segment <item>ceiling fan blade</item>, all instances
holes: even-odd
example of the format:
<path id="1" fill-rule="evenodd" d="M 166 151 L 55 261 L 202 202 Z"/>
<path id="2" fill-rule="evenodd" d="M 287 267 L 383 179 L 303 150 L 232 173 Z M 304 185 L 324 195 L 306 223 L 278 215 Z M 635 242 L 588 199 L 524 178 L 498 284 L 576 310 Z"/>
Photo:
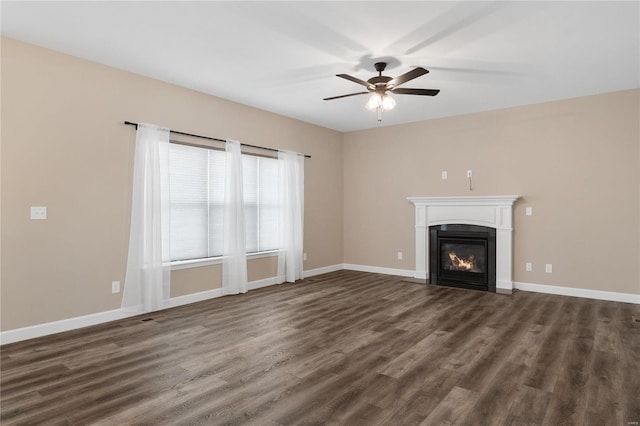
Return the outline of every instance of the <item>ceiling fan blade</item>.
<path id="1" fill-rule="evenodd" d="M 368 94 L 371 92 L 357 92 L 359 93 L 354 93 L 343 95 L 326 98 L 322 99 L 325 100 L 330 100 L 342 98 L 347 97 L 364 94 Z"/>
<path id="2" fill-rule="evenodd" d="M 364 86 L 368 88 L 375 88 L 373 85 L 367 82 L 352 76 L 345 74 L 337 74 L 337 76 L 351 81 Z"/>
<path id="3" fill-rule="evenodd" d="M 390 80 L 387 84 L 387 87 L 396 87 L 404 83 L 423 75 L 429 73 L 429 71 L 421 67 L 418 67 L 408 72 Z"/>
<path id="4" fill-rule="evenodd" d="M 395 94 L 421 95 L 432 96 L 436 95 L 441 91 L 438 89 L 421 89 L 401 88 L 397 88 L 395 89 L 391 89 L 391 92 Z"/>

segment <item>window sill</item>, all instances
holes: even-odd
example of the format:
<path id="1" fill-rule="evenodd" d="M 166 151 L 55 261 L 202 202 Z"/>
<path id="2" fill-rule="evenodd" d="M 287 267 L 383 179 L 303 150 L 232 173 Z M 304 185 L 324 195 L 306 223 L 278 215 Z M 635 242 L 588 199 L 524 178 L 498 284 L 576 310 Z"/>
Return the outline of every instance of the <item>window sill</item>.
<path id="1" fill-rule="evenodd" d="M 223 256 L 217 256 L 215 257 L 176 261 L 170 262 L 171 270 L 178 270 L 212 265 L 221 264 L 224 258 Z M 270 250 L 268 251 L 259 252 L 251 253 L 247 254 L 247 260 L 269 257 L 277 256 L 282 250 Z"/>

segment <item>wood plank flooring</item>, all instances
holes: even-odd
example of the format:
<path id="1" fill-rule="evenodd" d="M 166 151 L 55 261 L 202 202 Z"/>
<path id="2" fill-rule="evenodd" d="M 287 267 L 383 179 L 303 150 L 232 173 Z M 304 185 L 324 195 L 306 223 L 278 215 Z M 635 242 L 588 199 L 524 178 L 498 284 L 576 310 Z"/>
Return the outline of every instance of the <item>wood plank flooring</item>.
<path id="1" fill-rule="evenodd" d="M 398 277 L 341 270 L 299 282 L 265 288 L 84 329 L 3 346 L 1 351 L 0 424 L 97 425 L 288 425 L 309 424 L 368 425 L 637 425 L 640 420 L 640 326 L 630 318 L 640 315 L 640 306 L 636 305 L 523 292 L 509 296 L 404 282 Z"/>

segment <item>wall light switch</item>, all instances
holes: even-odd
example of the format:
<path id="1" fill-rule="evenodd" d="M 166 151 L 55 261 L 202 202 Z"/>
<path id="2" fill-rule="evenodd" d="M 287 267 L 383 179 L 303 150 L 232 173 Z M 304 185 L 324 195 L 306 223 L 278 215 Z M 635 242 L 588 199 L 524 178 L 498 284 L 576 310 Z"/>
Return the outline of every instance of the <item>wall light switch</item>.
<path id="1" fill-rule="evenodd" d="M 445 170 L 441 172 L 441 176 L 442 180 L 447 180 L 448 178 L 448 174 L 446 170 Z"/>
<path id="2" fill-rule="evenodd" d="M 525 212 L 526 216 L 532 216 L 532 207 L 526 207 Z"/>
<path id="3" fill-rule="evenodd" d="M 402 260 L 403 258 L 403 253 L 402 251 L 398 251 L 397 254 L 397 258 L 398 260 Z"/>
<path id="4" fill-rule="evenodd" d="M 545 264 L 545 272 L 548 273 L 552 273 L 552 264 Z"/>
<path id="5" fill-rule="evenodd" d="M 306 261 L 307 259 L 307 253 L 303 253 L 303 261 Z"/>
<path id="6" fill-rule="evenodd" d="M 120 291 L 120 281 L 115 281 L 111 283 L 112 287 L 112 293 L 119 293 Z"/>
<path id="7" fill-rule="evenodd" d="M 30 216 L 31 220 L 46 220 L 47 218 L 47 208 L 45 207 L 31 207 L 31 212 Z"/>
<path id="8" fill-rule="evenodd" d="M 532 271 L 532 264 L 531 262 L 527 262 L 525 265 L 526 272 L 527 271 L 529 272 Z"/>

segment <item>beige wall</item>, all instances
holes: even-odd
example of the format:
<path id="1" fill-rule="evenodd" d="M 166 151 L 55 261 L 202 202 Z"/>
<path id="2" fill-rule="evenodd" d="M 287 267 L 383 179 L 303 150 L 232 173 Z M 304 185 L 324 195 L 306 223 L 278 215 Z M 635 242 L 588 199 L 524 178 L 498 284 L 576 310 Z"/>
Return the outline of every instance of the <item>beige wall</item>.
<path id="1" fill-rule="evenodd" d="M 640 258 L 639 243 L 640 220 L 639 199 L 640 91 L 633 90 L 594 96 L 349 133 L 344 136 L 344 262 L 348 263 L 413 270 L 415 266 L 414 229 L 414 208 L 405 198 L 411 196 L 493 195 L 522 195 L 514 210 L 514 279 L 520 282 L 639 294 L 640 286 L 638 263 Z M 470 193 L 466 174 L 472 168 L 474 189 Z M 524 262 L 532 262 L 535 270 L 525 273 Z M 553 264 L 553 274 L 544 273 L 545 263 Z M 525 216 L 525 205 L 534 208 L 532 217 Z M 442 170 L 448 170 L 449 180 L 441 180 Z M 397 260 L 396 251 L 404 251 L 404 260 Z"/>
<path id="2" fill-rule="evenodd" d="M 263 146 L 301 151 L 312 156 L 305 164 L 305 250 L 308 254 L 305 270 L 342 263 L 342 134 L 305 123 L 34 46 L 3 38 L 1 49 L 2 130 L 1 195 L 2 210 L 1 330 L 7 330 L 116 309 L 120 306 L 121 294 L 111 294 L 111 281 L 124 281 L 127 252 L 133 153 L 135 129 L 122 123 L 126 120 L 148 122 L 193 133 L 233 139 Z M 213 266 L 173 272 L 172 297 L 220 287 L 219 266 Z M 249 263 L 249 279 L 256 280 L 275 276 L 275 264 L 272 259 L 257 259 Z M 48 221 L 30 221 L 30 206 L 47 206 Z"/>

